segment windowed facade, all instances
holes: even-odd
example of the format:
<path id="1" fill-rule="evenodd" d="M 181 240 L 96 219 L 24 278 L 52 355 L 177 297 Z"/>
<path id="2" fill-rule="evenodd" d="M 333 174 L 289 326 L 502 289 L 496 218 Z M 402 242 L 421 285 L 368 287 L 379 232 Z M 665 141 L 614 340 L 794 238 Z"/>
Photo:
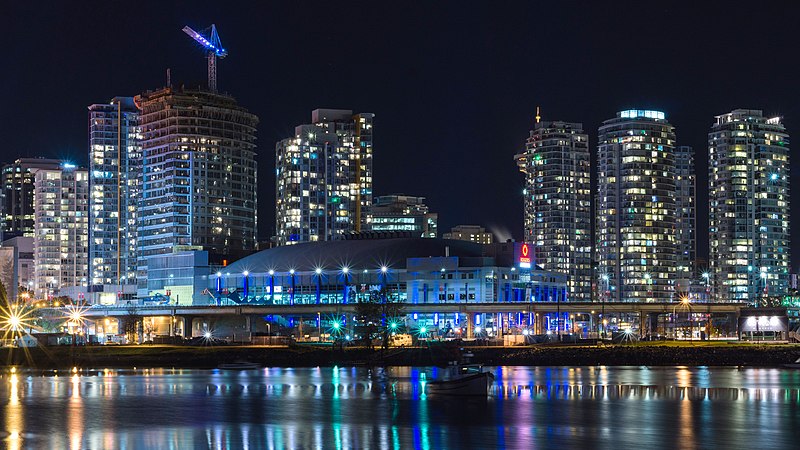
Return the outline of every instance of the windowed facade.
<path id="1" fill-rule="evenodd" d="M 38 158 L 23 158 L 17 160 L 13 163 L 5 165 L 2 170 L 2 209 L 3 213 L 2 228 L 3 240 L 21 236 L 28 237 L 34 237 L 34 199 L 35 193 L 34 184 L 35 178 L 34 173 L 36 169 L 43 169 L 58 170 L 61 164 L 58 160 Z"/>
<path id="2" fill-rule="evenodd" d="M 696 175 L 694 164 L 694 152 L 692 147 L 686 146 L 677 146 L 675 152 L 676 214 L 675 218 L 676 224 L 676 236 L 677 252 L 675 286 L 676 295 L 690 295 L 692 285 L 698 286 L 700 282 L 695 264 L 696 256 Z"/>
<path id="3" fill-rule="evenodd" d="M 78 169 L 69 164 L 63 164 L 61 169 L 35 169 L 35 200 L 34 204 L 35 216 L 34 247 L 34 288 L 38 298 L 45 298 L 58 295 L 61 289 L 76 286 L 86 286 L 88 279 L 88 243 L 89 189 L 88 172 L 84 169 Z"/>
<path id="4" fill-rule="evenodd" d="M 335 240 L 343 234 L 368 230 L 372 199 L 372 139 L 374 114 L 368 113 L 353 114 L 350 110 L 317 109 L 312 112 L 312 124 L 296 126 L 295 137 L 282 140 L 276 144 L 276 236 L 278 245 Z"/>
<path id="5" fill-rule="evenodd" d="M 524 192 L 524 216 L 525 232 L 524 241 L 532 245 L 534 249 L 535 263 L 546 270 L 566 274 L 570 301 L 591 301 L 592 266 L 591 261 L 591 216 L 590 161 L 588 146 L 588 136 L 584 134 L 580 123 L 553 122 L 540 122 L 538 120 L 530 134 L 524 153 L 516 156 L 519 168 L 526 176 Z"/>
<path id="6" fill-rule="evenodd" d="M 107 104 L 96 104 L 89 106 L 89 184 L 90 194 L 89 205 L 90 213 L 89 236 L 90 285 L 111 285 L 136 284 L 137 253 L 137 203 L 141 194 L 141 176 L 142 170 L 141 137 L 138 121 L 138 111 L 132 97 L 117 97 Z"/>
<path id="7" fill-rule="evenodd" d="M 430 212 L 428 206 L 424 204 L 425 197 L 416 197 L 399 194 L 376 197 L 371 210 L 370 223 L 371 231 L 409 232 L 416 237 L 433 238 L 437 237 L 438 214 Z"/>
<path id="8" fill-rule="evenodd" d="M 138 268 L 139 296 L 149 296 L 146 279 L 149 259 L 182 250 L 208 250 L 210 262 L 215 265 L 223 258 L 234 260 L 254 251 L 256 235 L 256 181 L 255 140 L 257 117 L 238 105 L 233 97 L 201 90 L 166 88 L 158 91 L 145 93 L 135 98 L 139 107 L 142 138 L 142 194 L 139 201 Z"/>
<path id="9" fill-rule="evenodd" d="M 596 253 L 598 260 L 598 285 L 605 301 L 670 301 L 674 293 L 674 279 L 676 267 L 676 206 L 675 133 L 674 128 L 660 111 L 629 110 L 619 112 L 616 118 L 606 120 L 599 129 L 598 150 L 598 189 L 596 203 Z"/>
<path id="10" fill-rule="evenodd" d="M 786 295 L 788 286 L 790 253 L 789 244 L 789 158 L 790 152 L 789 137 L 780 118 L 765 118 L 760 110 L 739 109 L 717 117 L 709 135 L 710 263 L 713 295 L 717 301 L 732 301 L 755 302 L 762 298 Z"/>

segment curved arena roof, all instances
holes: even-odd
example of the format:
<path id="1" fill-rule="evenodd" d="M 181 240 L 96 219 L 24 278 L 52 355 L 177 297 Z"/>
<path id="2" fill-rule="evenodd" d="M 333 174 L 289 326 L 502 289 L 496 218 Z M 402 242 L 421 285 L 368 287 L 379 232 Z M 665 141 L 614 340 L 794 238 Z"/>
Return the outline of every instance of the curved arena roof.
<path id="1" fill-rule="evenodd" d="M 272 270 L 281 272 L 293 269 L 300 272 L 321 268 L 325 270 L 338 269 L 344 267 L 355 269 L 371 269 L 386 266 L 390 268 L 406 268 L 406 258 L 425 257 L 444 257 L 449 246 L 449 256 L 468 257 L 484 257 L 483 245 L 466 241 L 423 238 L 394 238 L 395 239 L 347 240 L 296 244 L 264 250 L 241 259 L 227 266 L 225 270 L 231 272 L 241 272 L 246 271 L 257 273 Z"/>

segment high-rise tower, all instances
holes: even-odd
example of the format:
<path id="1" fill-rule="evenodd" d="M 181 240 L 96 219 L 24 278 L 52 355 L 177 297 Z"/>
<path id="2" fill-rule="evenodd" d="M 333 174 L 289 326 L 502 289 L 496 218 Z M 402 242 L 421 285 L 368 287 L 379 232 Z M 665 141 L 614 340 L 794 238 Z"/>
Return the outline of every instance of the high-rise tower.
<path id="1" fill-rule="evenodd" d="M 89 256 L 90 286 L 136 284 L 137 254 L 137 206 L 141 193 L 142 159 L 140 130 L 138 124 L 138 111 L 132 97 L 115 97 L 110 103 L 89 105 L 89 187 L 90 191 Z"/>
<path id="2" fill-rule="evenodd" d="M 619 112 L 615 118 L 604 121 L 599 129 L 598 152 L 598 188 L 596 204 L 596 248 L 598 260 L 599 285 L 606 301 L 670 301 L 674 292 L 673 285 L 676 263 L 675 143 L 674 127 L 666 120 L 663 112 L 647 110 L 627 110 Z"/>
<path id="3" fill-rule="evenodd" d="M 784 295 L 787 290 L 790 255 L 789 240 L 789 137 L 779 117 L 765 118 L 760 110 L 737 109 L 729 113 L 718 116 L 709 134 L 710 263 L 713 291 L 716 301 L 740 301 L 755 302 L 762 298 Z"/>
<path id="4" fill-rule="evenodd" d="M 23 158 L 17 160 L 13 163 L 5 165 L 2 170 L 2 203 L 3 219 L 2 224 L 3 238 L 8 239 L 19 236 L 34 237 L 34 200 L 35 192 L 34 188 L 35 170 L 40 169 L 58 170 L 61 164 L 59 160 L 36 158 Z"/>
<path id="5" fill-rule="evenodd" d="M 34 202 L 35 218 L 34 247 L 34 286 L 38 297 L 57 295 L 62 288 L 79 286 L 85 287 L 88 281 L 88 217 L 89 191 L 88 172 L 65 162 L 59 169 L 35 169 L 34 174 Z"/>
<path id="6" fill-rule="evenodd" d="M 676 216 L 676 239 L 677 251 L 675 285 L 675 290 L 678 295 L 689 295 L 691 286 L 699 280 L 695 265 L 696 255 L 696 175 L 694 165 L 694 149 L 689 146 L 677 146 L 675 150 Z"/>
<path id="7" fill-rule="evenodd" d="M 147 276 L 149 259 L 185 250 L 207 250 L 212 264 L 239 259 L 255 249 L 256 237 L 256 127 L 259 119 L 242 107 L 231 96 L 200 90 L 170 87 L 136 96 L 136 102 L 140 110 L 140 122 L 142 137 L 143 175 L 142 195 L 139 204 L 138 277 Z M 139 280 L 139 294 L 144 295 L 165 287 L 148 285 Z"/>
<path id="8" fill-rule="evenodd" d="M 525 152 L 515 157 L 520 170 L 526 174 L 524 201 L 525 242 L 533 245 L 536 264 L 547 270 L 567 274 L 568 300 L 591 301 L 592 266 L 591 262 L 591 216 L 590 157 L 588 147 L 588 136 L 584 134 L 582 124 L 556 121 L 540 122 L 537 114 L 537 121 L 527 141 Z"/>
<path id="9" fill-rule="evenodd" d="M 276 146 L 276 237 L 278 246 L 303 242 L 335 240 L 345 233 L 367 231 L 372 200 L 372 130 L 374 113 L 354 113 L 349 110 L 317 109 L 312 112 L 312 123 L 296 127 L 294 137 L 281 140 Z"/>

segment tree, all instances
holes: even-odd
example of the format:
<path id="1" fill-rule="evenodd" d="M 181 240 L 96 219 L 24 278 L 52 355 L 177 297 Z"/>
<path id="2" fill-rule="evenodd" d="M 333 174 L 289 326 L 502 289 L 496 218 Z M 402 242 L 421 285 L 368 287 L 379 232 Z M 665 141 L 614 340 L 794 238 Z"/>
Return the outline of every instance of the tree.
<path id="1" fill-rule="evenodd" d="M 128 342 L 138 342 L 138 337 L 139 325 L 141 318 L 136 307 L 131 307 L 127 309 L 127 315 L 121 320 L 122 324 L 122 330 L 125 335 Z"/>
<path id="2" fill-rule="evenodd" d="M 361 338 L 364 343 L 371 348 L 373 339 L 382 337 L 382 349 L 388 348 L 388 339 L 390 331 L 390 323 L 397 320 L 403 314 L 404 304 L 394 299 L 388 298 L 386 287 L 382 286 L 379 290 L 370 291 L 369 296 L 365 299 L 359 298 L 355 311 L 357 325 L 355 328 L 356 332 Z"/>
<path id="3" fill-rule="evenodd" d="M 759 297 L 755 302 L 755 307 L 761 307 L 774 308 L 781 307 L 783 303 L 783 299 L 778 296 L 771 296 L 767 297 Z"/>
<path id="4" fill-rule="evenodd" d="M 0 280 L 0 303 L 4 308 L 8 308 L 10 304 L 4 284 Z"/>

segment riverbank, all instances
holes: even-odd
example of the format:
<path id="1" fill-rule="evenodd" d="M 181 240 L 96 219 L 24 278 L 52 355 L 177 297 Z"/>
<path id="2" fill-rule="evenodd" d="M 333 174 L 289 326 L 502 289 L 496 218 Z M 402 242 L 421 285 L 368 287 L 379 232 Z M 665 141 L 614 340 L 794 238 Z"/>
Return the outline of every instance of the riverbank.
<path id="1" fill-rule="evenodd" d="M 153 345 L 21 348 L 0 348 L 0 361 L 4 364 L 44 370 L 76 368 L 131 368 L 135 367 L 214 368 L 221 364 L 244 360 L 275 367 L 288 367 L 374 365 L 421 366 L 442 365 L 449 361 L 458 359 L 460 352 L 455 345 L 433 344 L 427 347 L 392 349 L 382 352 L 378 349 L 356 348 L 336 349 L 320 346 L 269 347 L 257 346 L 231 346 L 201 347 Z M 474 354 L 472 362 L 490 365 L 555 366 L 673 366 L 678 365 L 701 366 L 777 366 L 797 360 L 800 356 L 800 345 L 778 344 L 719 343 L 638 343 L 634 344 L 606 346 L 560 346 L 548 345 L 525 347 L 471 347 L 467 350 Z"/>

